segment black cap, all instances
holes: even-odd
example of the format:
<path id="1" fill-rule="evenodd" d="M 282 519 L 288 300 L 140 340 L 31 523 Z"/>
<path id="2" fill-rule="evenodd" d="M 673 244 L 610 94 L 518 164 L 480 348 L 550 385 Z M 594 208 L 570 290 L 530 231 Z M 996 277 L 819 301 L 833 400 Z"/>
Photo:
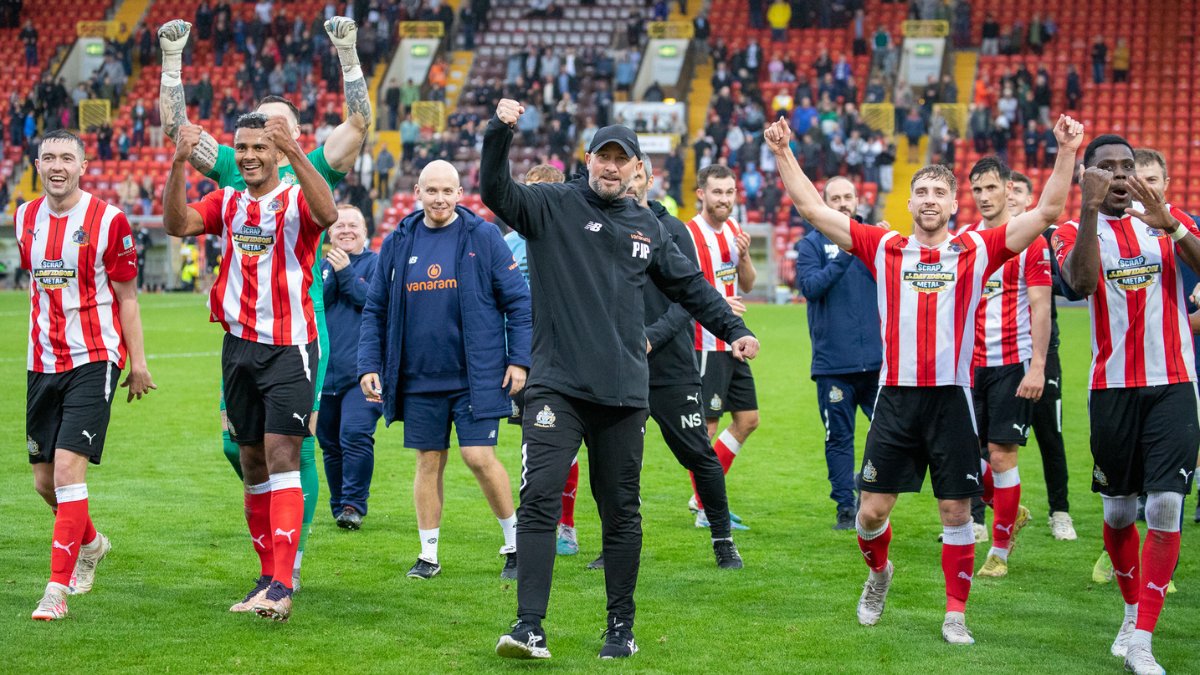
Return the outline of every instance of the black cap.
<path id="1" fill-rule="evenodd" d="M 596 133 L 588 150 L 589 153 L 594 153 L 608 143 L 616 143 L 621 146 L 628 156 L 632 158 L 639 158 L 642 154 L 637 136 L 631 128 L 621 125 L 611 125 L 602 128 Z"/>

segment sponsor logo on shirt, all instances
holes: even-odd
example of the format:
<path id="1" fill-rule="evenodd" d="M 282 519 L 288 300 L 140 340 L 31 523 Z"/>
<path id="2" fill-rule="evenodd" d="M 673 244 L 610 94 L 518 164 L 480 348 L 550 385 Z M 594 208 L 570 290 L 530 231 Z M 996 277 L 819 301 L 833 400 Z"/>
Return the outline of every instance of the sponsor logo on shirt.
<path id="1" fill-rule="evenodd" d="M 632 239 L 643 242 L 648 244 L 653 242 L 648 236 L 644 235 L 640 230 L 630 235 Z"/>
<path id="2" fill-rule="evenodd" d="M 914 291 L 922 293 L 939 293 L 948 289 L 955 280 L 954 272 L 944 270 L 942 263 L 918 263 L 915 270 L 906 270 L 902 272 L 902 280 L 910 285 Z"/>
<path id="3" fill-rule="evenodd" d="M 457 278 L 440 278 L 443 272 L 442 266 L 436 263 L 428 266 L 426 274 L 429 280 L 408 282 L 405 286 L 406 291 L 410 293 L 419 292 L 452 289 L 457 289 Z"/>
<path id="4" fill-rule="evenodd" d="M 731 284 L 735 283 L 737 276 L 737 272 L 736 265 L 732 263 L 724 263 L 714 274 L 716 281 L 721 284 Z"/>
<path id="5" fill-rule="evenodd" d="M 427 270 L 427 274 L 430 279 L 437 279 L 441 274 L 441 268 L 439 264 L 434 264 L 429 266 Z"/>
<path id="6" fill-rule="evenodd" d="M 65 267 L 64 261 L 60 259 L 53 260 L 43 260 L 38 269 L 34 270 L 33 277 L 43 290 L 59 290 L 67 287 L 76 276 L 76 270 Z"/>
<path id="7" fill-rule="evenodd" d="M 598 222 L 593 221 L 589 221 L 583 228 L 588 231 L 593 233 L 601 231 L 603 227 L 603 224 Z"/>
<path id="8" fill-rule="evenodd" d="M 1149 263 L 1143 255 L 1132 258 L 1120 258 L 1117 262 L 1117 268 L 1105 270 L 1105 279 L 1116 284 L 1120 290 L 1131 291 L 1145 288 L 1153 284 L 1157 275 L 1161 274 L 1161 263 Z"/>
<path id="9" fill-rule="evenodd" d="M 265 234 L 259 226 L 243 226 L 232 234 L 232 240 L 235 247 L 241 254 L 249 256 L 260 256 L 266 254 L 274 244 L 274 235 Z"/>
<path id="10" fill-rule="evenodd" d="M 983 297 L 990 298 L 1000 294 L 1002 290 L 1002 283 L 1001 279 L 997 277 L 993 277 L 988 279 L 984 284 Z"/>

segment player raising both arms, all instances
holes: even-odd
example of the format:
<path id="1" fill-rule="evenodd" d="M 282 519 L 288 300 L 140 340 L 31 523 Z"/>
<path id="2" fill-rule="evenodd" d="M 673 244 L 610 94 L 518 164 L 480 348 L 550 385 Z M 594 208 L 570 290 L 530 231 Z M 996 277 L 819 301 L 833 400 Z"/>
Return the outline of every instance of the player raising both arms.
<path id="1" fill-rule="evenodd" d="M 228 187 L 212 192 L 196 204 L 186 205 L 185 165 L 203 133 L 196 126 L 184 126 L 177 135 L 177 147 L 164 195 L 164 230 L 176 237 L 207 235 L 222 237 L 222 256 L 218 275 L 210 293 L 210 316 L 226 330 L 222 351 L 222 370 L 231 436 L 239 446 L 245 485 L 245 511 L 254 548 L 260 559 L 261 576 L 243 601 L 231 607 L 231 611 L 255 611 L 264 616 L 286 621 L 291 612 L 292 573 L 304 511 L 299 468 L 301 440 L 311 433 L 308 424 L 316 384 L 317 328 L 312 302 L 307 290 L 312 283 L 313 265 L 323 231 L 337 221 L 338 213 L 329 187 L 298 146 L 286 119 L 251 113 L 238 119 L 234 142 L 238 168 L 248 188 L 243 191 Z M 278 170 L 280 154 L 290 162 L 300 185 L 281 182 Z"/>
<path id="2" fill-rule="evenodd" d="M 1133 149 L 1121 136 L 1103 135 L 1093 140 L 1085 150 L 1081 183 L 1083 201 L 1079 220 L 1059 227 L 1052 242 L 1066 284 L 1089 301 L 1093 351 L 1089 403 L 1092 451 L 1094 462 L 1092 490 L 1103 495 L 1104 539 L 1125 604 L 1125 616 L 1110 652 L 1124 658 L 1126 668 L 1140 675 L 1165 672 L 1152 656 L 1151 640 L 1179 554 L 1182 503 L 1195 471 L 1200 432 L 1197 420 L 1196 373 L 1180 267 L 1181 262 L 1200 270 L 1200 231 L 1185 213 L 1167 204 L 1162 193 L 1137 174 Z M 1139 555 L 1139 535 L 1136 524 L 1138 494 L 1146 494 L 1147 539 Z"/>
<path id="3" fill-rule="evenodd" d="M 334 188 L 353 167 L 363 145 L 372 115 L 368 91 L 356 50 L 357 28 L 353 20 L 343 17 L 333 17 L 325 22 L 325 29 L 337 51 L 342 67 L 347 118 L 335 128 L 323 145 L 308 153 L 307 157 L 330 188 Z M 163 57 L 159 104 L 165 133 L 177 142 L 178 130 L 188 123 L 181 73 L 181 55 L 189 37 L 191 24 L 182 20 L 172 20 L 159 28 L 159 39 Z M 216 181 L 221 188 L 228 186 L 244 191 L 246 185 L 239 173 L 233 148 L 221 145 L 208 133 L 203 132 L 188 160 L 197 170 Z M 295 564 L 294 583 L 298 588 L 300 567 L 319 495 L 319 483 L 315 460 L 314 438 L 305 437 L 301 449 L 301 478 L 305 499 L 304 524 Z M 319 361 L 317 369 L 317 395 L 312 406 L 310 429 L 315 431 L 320 401 L 320 394 L 330 350 L 325 325 L 322 278 L 319 270 L 314 268 L 309 293 L 314 308 L 319 339 Z M 287 120 L 292 138 L 300 138 L 299 115 L 295 106 L 284 97 L 266 96 L 255 110 L 268 116 L 282 116 Z M 224 412 L 226 400 L 221 397 L 223 451 L 236 471 L 241 475 L 237 444 L 232 442 Z M 280 179 L 295 183 L 295 173 L 286 157 L 279 164 Z"/>
<path id="4" fill-rule="evenodd" d="M 129 388 L 128 401 L 155 388 L 147 368 L 136 290 L 137 263 L 131 230 L 123 212 L 79 188 L 79 180 L 87 165 L 82 141 L 69 131 L 48 132 L 40 143 L 35 165 L 47 194 L 18 207 L 14 216 L 21 268 L 31 273 L 30 295 L 31 307 L 27 371 L 27 448 L 36 490 L 54 511 L 50 580 L 32 618 L 38 620 L 57 620 L 67 616 L 67 593 L 85 594 L 92 589 L 96 567 L 112 547 L 107 537 L 96 531 L 89 514 L 86 473 L 89 462 L 99 465 L 104 447 L 115 383 L 129 356 L 130 373 L 121 386 Z"/>
<path id="5" fill-rule="evenodd" d="M 943 639 L 954 644 L 974 643 L 963 614 L 973 575 L 975 538 L 970 515 L 970 499 L 981 494 L 978 436 L 974 425 L 970 387 L 976 310 L 988 276 L 1028 246 L 1058 217 L 1067 199 L 1075 153 L 1082 140 L 1083 126 L 1066 116 L 1060 118 L 1053 129 L 1061 150 L 1037 208 L 997 228 L 951 236 L 946 225 L 957 208 L 954 173 L 940 165 L 927 166 L 913 175 L 909 208 L 915 225 L 912 237 L 861 224 L 829 206 L 804 174 L 789 147 L 791 129 L 782 118 L 765 130 L 765 139 L 777 158 L 780 174 L 798 211 L 833 242 L 863 260 L 877 280 L 883 356 L 879 393 L 861 471 L 862 500 L 857 520 L 858 542 L 870 572 L 858 605 L 858 621 L 867 626 L 879 622 L 894 570 L 887 553 L 892 534 L 888 518 L 900 492 L 918 492 L 929 470 L 943 525 L 942 567 L 946 584 L 947 610 L 942 629 Z"/>

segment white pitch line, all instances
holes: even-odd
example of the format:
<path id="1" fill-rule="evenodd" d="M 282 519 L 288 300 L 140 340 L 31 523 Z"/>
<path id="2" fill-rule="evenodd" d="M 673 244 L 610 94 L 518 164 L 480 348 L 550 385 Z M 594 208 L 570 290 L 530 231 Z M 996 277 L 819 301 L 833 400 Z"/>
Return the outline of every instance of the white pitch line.
<path id="1" fill-rule="evenodd" d="M 220 352 L 216 351 L 208 351 L 206 352 L 191 352 L 151 354 L 147 355 L 147 360 L 196 358 L 205 357 L 220 357 Z M 0 358 L 0 363 L 27 363 L 27 357 L 19 358 Z"/>

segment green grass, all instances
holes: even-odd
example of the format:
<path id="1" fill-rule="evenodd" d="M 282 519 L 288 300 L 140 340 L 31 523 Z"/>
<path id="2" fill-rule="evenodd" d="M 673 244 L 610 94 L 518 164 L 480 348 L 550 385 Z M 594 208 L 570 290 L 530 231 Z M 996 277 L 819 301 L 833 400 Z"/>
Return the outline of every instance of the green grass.
<path id="1" fill-rule="evenodd" d="M 0 415 L 9 449 L 0 460 L 0 630 L 4 671 L 185 672 L 351 669 L 364 672 L 529 671 L 532 665 L 495 658 L 492 647 L 515 613 L 515 590 L 498 579 L 500 532 L 467 468 L 456 457 L 447 468 L 441 577 L 426 583 L 403 578 L 419 550 L 411 501 L 412 458 L 397 427 L 379 431 L 370 516 L 357 534 L 338 530 L 323 505 L 319 508 L 294 617 L 286 626 L 226 612 L 258 570 L 243 523 L 241 489 L 219 449 L 217 407 L 219 327 L 208 323 L 201 296 L 151 296 L 142 298 L 151 369 L 159 388 L 147 401 L 116 403 L 103 466 L 90 472 L 91 513 L 115 544 L 92 594 L 71 600 L 69 620 L 45 625 L 28 619 L 46 581 L 52 517 L 32 488 L 22 441 L 27 298 L 0 293 L 0 363 L 11 386 L 0 389 Z M 1090 493 L 1085 380 L 1089 356 L 1087 314 L 1075 308 L 1061 312 L 1066 393 L 1064 408 L 1077 543 L 1055 542 L 1049 534 L 1043 480 L 1035 449 L 1024 451 L 1024 502 L 1035 511 L 1006 580 L 976 582 L 967 613 L 979 644 L 961 649 L 942 644 L 939 631 L 944 601 L 936 508 L 930 493 L 903 497 L 894 515 L 896 578 L 882 624 L 868 630 L 857 625 L 854 608 L 866 571 L 851 533 L 830 531 L 835 511 L 828 492 L 803 307 L 753 306 L 746 319 L 764 343 L 756 368 L 763 422 L 736 462 L 728 481 L 732 504 L 754 529 L 737 536 L 748 567 L 736 574 L 715 570 L 706 531 L 695 530 L 685 505 L 691 487 L 654 429 L 648 433 L 643 488 L 645 534 L 636 631 L 642 651 L 626 665 L 596 662 L 604 613 L 603 577 L 582 568 L 598 552 L 599 526 L 584 479 L 577 508 L 582 554 L 558 560 L 547 628 L 554 659 L 536 668 L 553 671 L 627 667 L 645 671 L 888 672 L 1121 672 L 1107 650 L 1122 613 L 1116 587 L 1092 585 L 1089 571 L 1102 546 L 1100 500 Z M 1169 597 L 1155 643 L 1157 656 L 1169 670 L 1194 670 L 1200 585 L 1190 498 L 1178 592 Z M 519 469 L 516 428 L 502 426 L 499 452 L 515 484 Z"/>

